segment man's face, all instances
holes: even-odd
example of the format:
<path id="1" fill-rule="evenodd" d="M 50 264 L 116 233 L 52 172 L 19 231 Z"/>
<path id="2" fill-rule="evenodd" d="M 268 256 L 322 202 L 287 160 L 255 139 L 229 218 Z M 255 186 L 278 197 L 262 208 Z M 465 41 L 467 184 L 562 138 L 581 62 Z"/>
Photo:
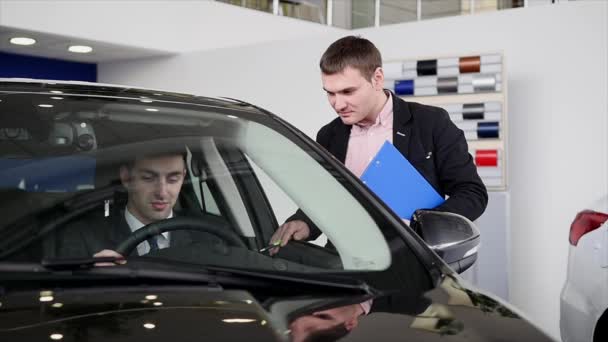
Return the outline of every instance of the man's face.
<path id="1" fill-rule="evenodd" d="M 176 202 L 186 173 L 183 159 L 181 155 L 169 155 L 137 160 L 131 169 L 125 166 L 121 167 L 120 173 L 121 181 L 128 191 L 128 202 L 127 207 L 131 213 L 143 223 L 147 224 L 167 218 Z"/>
<path id="2" fill-rule="evenodd" d="M 322 74 L 322 79 L 323 87 L 327 94 L 330 103 L 345 125 L 352 125 L 358 123 L 372 123 L 375 119 L 379 101 L 381 97 L 377 93 L 382 91 L 383 85 L 383 74 L 380 67 L 374 73 L 371 80 L 364 78 L 359 70 L 347 66 L 342 72 L 330 75 Z"/>

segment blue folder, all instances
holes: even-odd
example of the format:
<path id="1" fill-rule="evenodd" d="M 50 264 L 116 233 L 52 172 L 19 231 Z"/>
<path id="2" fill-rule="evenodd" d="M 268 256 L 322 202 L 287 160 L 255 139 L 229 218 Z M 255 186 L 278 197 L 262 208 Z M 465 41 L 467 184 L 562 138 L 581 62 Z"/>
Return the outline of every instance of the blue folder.
<path id="1" fill-rule="evenodd" d="M 436 207 L 444 202 L 444 199 L 412 165 L 390 142 L 386 141 L 376 155 L 369 164 L 361 177 L 362 181 L 396 213 L 402 218 L 410 220 L 415 210 L 420 209 L 428 209 Z"/>

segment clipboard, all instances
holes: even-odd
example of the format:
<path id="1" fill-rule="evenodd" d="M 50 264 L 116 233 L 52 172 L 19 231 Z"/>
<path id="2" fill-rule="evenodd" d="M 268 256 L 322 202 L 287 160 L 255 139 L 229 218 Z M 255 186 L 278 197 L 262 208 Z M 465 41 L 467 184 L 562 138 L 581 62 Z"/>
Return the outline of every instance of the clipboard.
<path id="1" fill-rule="evenodd" d="M 362 175 L 361 180 L 396 213 L 403 219 L 411 220 L 414 211 L 418 209 L 430 209 L 442 204 L 445 200 L 432 186 L 398 150 L 387 140 L 369 164 Z"/>

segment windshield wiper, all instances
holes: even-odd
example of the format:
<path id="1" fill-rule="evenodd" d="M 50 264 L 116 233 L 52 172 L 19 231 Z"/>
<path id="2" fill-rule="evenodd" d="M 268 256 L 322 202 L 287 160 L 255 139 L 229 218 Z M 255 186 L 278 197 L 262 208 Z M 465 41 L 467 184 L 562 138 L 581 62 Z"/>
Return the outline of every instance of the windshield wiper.
<path id="1" fill-rule="evenodd" d="M 324 293 L 372 295 L 378 292 L 360 279 L 332 274 L 315 274 L 279 272 L 273 272 L 216 266 L 204 266 L 144 257 L 129 259 L 125 265 L 107 266 L 95 266 L 99 263 L 116 263 L 125 259 L 111 257 L 101 258 L 43 259 L 41 264 L 23 264 L 19 267 L 14 263 L 0 263 L 0 273 L 13 272 L 37 274 L 42 280 L 49 275 L 56 279 L 72 280 L 74 275 L 78 275 L 80 280 L 89 276 L 96 278 L 100 276 L 107 278 L 129 279 L 133 281 L 157 281 L 205 283 L 211 286 L 222 288 L 230 288 L 254 290 L 270 290 L 277 295 L 283 292 L 287 295 L 291 295 L 295 292 L 310 293 Z"/>

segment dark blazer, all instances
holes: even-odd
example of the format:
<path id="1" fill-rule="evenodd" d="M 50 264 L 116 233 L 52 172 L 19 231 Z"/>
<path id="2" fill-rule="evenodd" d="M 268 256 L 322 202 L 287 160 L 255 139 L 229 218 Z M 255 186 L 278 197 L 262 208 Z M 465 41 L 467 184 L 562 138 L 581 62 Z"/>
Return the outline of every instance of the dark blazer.
<path id="1" fill-rule="evenodd" d="M 45 248 L 45 253 L 47 257 L 90 257 L 94 254 L 104 249 L 114 250 L 121 243 L 132 233 L 124 216 L 124 207 L 113 209 L 108 217 L 105 216 L 103 207 L 99 207 L 98 209 L 89 214 L 70 223 L 63 227 L 58 228 L 58 231 L 53 232 L 53 237 L 47 241 Z M 170 232 L 169 246 L 176 246 L 187 245 L 200 240 L 199 236 L 204 233 L 182 230 Z M 136 248 L 131 255 L 137 255 Z M 180 215 L 175 210 L 173 215 Z"/>
<path id="2" fill-rule="evenodd" d="M 468 147 L 463 133 L 451 120 L 447 112 L 443 109 L 411 102 L 407 102 L 392 94 L 393 104 L 393 144 L 443 197 L 450 196 L 437 210 L 460 214 L 471 220 L 477 219 L 485 210 L 488 199 L 487 191 L 478 174 L 472 157 L 468 152 Z M 344 163 L 346 156 L 350 132 L 352 126 L 343 124 L 339 117 L 320 129 L 316 141 L 339 160 Z"/>
<path id="3" fill-rule="evenodd" d="M 448 113 L 444 109 L 412 102 L 406 102 L 392 93 L 393 107 L 393 144 L 443 197 L 450 196 L 443 204 L 433 209 L 462 215 L 471 220 L 477 219 L 485 210 L 488 199 L 487 191 L 478 174 L 472 157 L 468 152 L 468 146 L 463 132 L 451 120 Z M 338 117 L 318 130 L 316 141 L 341 162 L 345 162 L 352 125 L 345 125 Z M 300 209 L 286 221 L 304 220 L 312 230 L 309 239 L 316 239 L 322 233 Z"/>

